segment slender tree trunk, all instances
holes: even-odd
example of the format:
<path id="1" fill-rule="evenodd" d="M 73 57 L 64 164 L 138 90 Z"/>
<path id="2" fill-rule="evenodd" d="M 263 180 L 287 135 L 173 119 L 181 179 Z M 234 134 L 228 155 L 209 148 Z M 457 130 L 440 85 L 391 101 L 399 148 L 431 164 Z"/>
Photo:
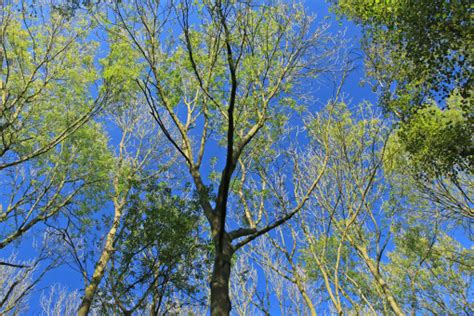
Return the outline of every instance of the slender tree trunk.
<path id="1" fill-rule="evenodd" d="M 78 316 L 87 316 L 90 310 L 93 299 L 99 285 L 104 275 L 106 267 L 114 250 L 113 245 L 120 221 L 122 215 L 123 201 L 121 202 L 114 201 L 115 207 L 115 213 L 113 223 L 107 235 L 105 245 L 100 257 L 97 263 L 91 280 L 89 284 L 86 288 L 81 304 L 78 311 Z"/>
<path id="2" fill-rule="evenodd" d="M 4 58 L 3 45 L 3 38 L 4 37 L 0 36 L 0 89 L 1 97 L 0 112 L 0 117 L 4 116 L 3 115 L 5 104 L 5 98 L 6 100 L 5 93 L 5 89 L 3 79 L 3 74 L 4 76 L 3 69 L 3 62 Z M 3 5 L 3 0 L 0 0 L 0 9 L 4 10 Z M 2 211 L 1 206 L 0 204 L 0 212 Z M 0 131 L 2 130 L 2 126 L 0 126 Z"/>
<path id="3" fill-rule="evenodd" d="M 307 290 L 300 290 L 304 300 L 306 304 L 310 311 L 310 315 L 313 316 L 317 316 L 316 310 L 311 300 L 306 291 Z"/>
<path id="4" fill-rule="evenodd" d="M 231 260 L 233 253 L 231 242 L 227 234 L 224 234 L 222 250 L 221 252 L 219 248 L 219 233 L 214 238 L 214 244 L 216 252 L 214 260 L 214 263 L 211 281 L 211 316 L 226 316 L 230 314 L 231 306 L 229 286 L 230 284 Z"/>
<path id="5" fill-rule="evenodd" d="M 310 311 L 310 315 L 313 316 L 317 316 L 316 310 L 313 304 L 311 299 L 308 294 L 302 281 L 297 274 L 298 272 L 292 267 L 293 268 L 293 272 L 295 276 L 296 284 L 307 306 Z"/>
<path id="6" fill-rule="evenodd" d="M 368 255 L 366 250 L 362 247 L 357 247 L 356 247 L 362 255 L 363 258 L 366 264 L 376 281 L 379 286 L 380 286 L 385 297 L 395 315 L 400 316 L 404 316 L 405 314 L 399 305 L 396 299 L 392 293 L 388 285 L 373 262 Z"/>
<path id="7" fill-rule="evenodd" d="M 341 308 L 340 300 L 337 299 L 334 295 L 330 284 L 330 280 L 327 272 L 325 268 L 319 259 L 317 255 L 313 252 L 311 252 L 311 254 L 319 269 L 323 278 L 325 286 L 331 301 L 336 309 L 338 315 L 343 315 L 342 306 Z M 336 283 L 335 286 L 339 286 Z M 312 245 L 311 240 L 310 243 Z"/>
<path id="8" fill-rule="evenodd" d="M 150 309 L 150 316 L 158 316 L 158 313 L 156 311 L 156 305 L 157 303 L 155 298 L 153 298 L 153 303 Z"/>

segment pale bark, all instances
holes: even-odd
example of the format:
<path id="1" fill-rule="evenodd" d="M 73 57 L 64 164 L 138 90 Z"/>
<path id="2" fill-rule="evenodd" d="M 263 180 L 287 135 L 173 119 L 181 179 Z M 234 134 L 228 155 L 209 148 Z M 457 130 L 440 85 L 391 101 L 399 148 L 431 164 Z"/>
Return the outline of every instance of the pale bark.
<path id="1" fill-rule="evenodd" d="M 114 243 L 116 234 L 121 222 L 123 211 L 126 201 L 126 197 L 130 188 L 125 189 L 125 192 L 121 192 L 120 185 L 120 172 L 117 171 L 113 178 L 113 187 L 116 194 L 112 197 L 114 208 L 114 216 L 112 224 L 106 236 L 105 244 L 99 259 L 96 264 L 92 278 L 88 285 L 86 287 L 82 301 L 78 311 L 78 316 L 86 316 L 89 312 L 95 295 L 105 273 L 106 268 L 114 251 Z M 128 132 L 124 130 L 119 147 L 118 167 L 119 171 L 123 165 L 125 144 L 127 138 Z"/>
<path id="2" fill-rule="evenodd" d="M 379 270 L 373 262 L 368 255 L 366 250 L 362 247 L 358 246 L 354 243 L 353 245 L 355 246 L 377 283 L 381 288 L 385 298 L 389 304 L 390 308 L 391 308 L 395 315 L 400 316 L 406 315 L 405 314 L 399 305 L 396 299 L 390 289 L 388 285 L 381 274 Z M 352 244 L 352 239 L 351 242 Z"/>
<path id="3" fill-rule="evenodd" d="M 310 312 L 311 316 L 317 316 L 316 310 L 313 303 L 306 290 L 304 284 L 300 278 L 297 274 L 297 272 L 295 272 L 295 278 L 296 284 L 302 296 L 304 301 L 308 308 Z"/>
<path id="4" fill-rule="evenodd" d="M 97 263 L 91 280 L 85 290 L 84 296 L 81 303 L 80 307 L 78 311 L 78 316 L 85 316 L 89 313 L 92 303 L 94 297 L 97 291 L 97 289 L 105 273 L 106 267 L 112 255 L 114 250 L 113 245 L 115 240 L 115 236 L 119 227 L 124 203 L 122 199 L 122 201 L 114 201 L 115 213 L 113 223 L 106 237 L 105 245 L 100 257 Z"/>

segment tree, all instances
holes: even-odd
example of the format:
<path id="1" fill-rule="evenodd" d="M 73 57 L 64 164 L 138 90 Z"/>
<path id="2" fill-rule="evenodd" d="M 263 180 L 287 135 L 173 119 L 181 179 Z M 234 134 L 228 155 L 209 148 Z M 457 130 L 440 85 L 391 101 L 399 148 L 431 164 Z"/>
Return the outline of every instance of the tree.
<path id="1" fill-rule="evenodd" d="M 384 214 L 375 210 L 377 204 L 376 200 L 385 194 L 381 181 L 385 144 L 388 133 L 387 127 L 380 121 L 370 107 L 361 107 L 357 113 L 351 112 L 344 103 L 332 102 L 321 112 L 307 120 L 306 124 L 314 143 L 323 142 L 327 144 L 324 151 L 316 146 L 310 148 L 307 159 L 297 159 L 305 162 L 298 165 L 298 174 L 305 175 L 315 173 L 324 165 L 325 171 L 304 208 L 297 216 L 297 223 L 287 227 L 270 241 L 277 254 L 270 252 L 260 254 L 271 268 L 284 278 L 295 284 L 312 314 L 316 314 L 316 300 L 313 294 L 318 293 L 331 303 L 337 314 L 341 315 L 349 311 L 360 312 L 374 312 L 381 302 L 396 314 L 404 314 L 384 278 L 383 274 L 373 262 L 383 257 L 386 229 L 383 218 Z M 281 259 L 275 263 L 271 262 L 279 255 Z M 377 302 L 371 302 L 374 296 Z"/>
<path id="2" fill-rule="evenodd" d="M 383 112 L 364 102 L 354 110 L 341 99 L 348 67 L 341 55 L 337 34 L 331 34 L 328 25 L 317 26 L 298 0 L 108 1 L 70 0 L 58 2 L 0 1 L 2 9 L 0 49 L 0 250 L 14 252 L 30 237 L 45 236 L 41 250 L 34 247 L 35 259 L 10 256 L 0 260 L 0 314 L 25 313 L 30 294 L 48 272 L 60 264 L 79 272 L 85 287 L 69 292 L 56 285 L 39 300 L 45 314 L 205 314 L 209 304 L 212 315 L 261 313 L 268 316 L 278 307 L 282 314 L 396 314 L 472 314 L 472 253 L 459 233 L 458 224 L 472 221 L 472 186 L 471 34 L 470 13 L 464 1 L 365 2 L 357 0 L 334 1 L 336 10 L 362 24 L 369 82 L 377 87 Z M 324 108 L 319 108 L 314 83 L 321 73 L 343 78 Z M 457 214 L 456 220 L 444 220 Z"/>
<path id="3" fill-rule="evenodd" d="M 104 104 L 107 92 L 105 88 L 100 90 L 97 98 L 91 97 L 89 91 L 97 82 L 99 75 L 94 64 L 94 59 L 96 44 L 86 39 L 94 25 L 84 15 L 72 20 L 66 19 L 53 10 L 48 14 L 44 12 L 49 6 L 38 6 L 34 12 L 28 12 L 27 4 L 23 2 L 8 4 L 2 3 L 2 47 L 0 51 L 2 102 L 0 109 L 0 136 L 2 140 L 0 150 L 1 163 L 0 170 L 23 163 L 49 151 L 86 123 Z"/>
<path id="4" fill-rule="evenodd" d="M 453 176 L 457 172 L 472 173 L 473 157 L 473 145 L 471 135 L 473 131 L 472 84 L 472 41 L 473 27 L 471 21 L 471 5 L 469 1 L 390 1 L 381 1 L 368 4 L 358 0 L 333 1 L 335 10 L 362 25 L 365 39 L 364 44 L 368 73 L 375 81 L 375 88 L 381 91 L 381 105 L 401 119 L 400 130 L 400 140 L 408 153 L 413 156 L 411 160 L 416 164 L 420 152 L 427 148 L 427 144 L 421 148 L 411 146 L 418 140 L 408 138 L 416 135 L 429 139 L 430 149 L 424 154 L 434 162 L 429 165 L 436 168 L 438 174 Z M 436 129 L 420 126 L 420 118 L 432 121 L 445 121 L 442 134 L 436 134 Z M 442 112 L 433 108 L 443 108 Z M 455 117 L 454 123 L 449 123 Z M 434 170 L 430 167 L 428 173 Z"/>
<path id="5" fill-rule="evenodd" d="M 49 289 L 49 293 L 47 294 L 43 291 L 40 298 L 40 303 L 42 311 L 42 315 L 49 316 L 53 316 L 72 315 L 76 313 L 78 309 L 80 302 L 80 295 L 79 291 L 74 291 L 68 292 L 68 289 L 57 284 L 55 284 Z"/>
<path id="6" fill-rule="evenodd" d="M 469 169 L 471 162 L 463 151 L 471 140 L 471 133 L 466 127 L 466 123 L 462 112 L 459 106 L 459 96 L 452 96 L 447 101 L 449 108 L 443 111 L 434 105 L 428 105 L 413 116 L 409 124 L 403 125 L 391 137 L 388 148 L 392 158 L 387 164 L 387 168 L 403 177 L 411 179 L 412 187 L 416 190 L 416 194 L 436 203 L 445 218 L 461 222 L 471 222 L 474 217 L 472 206 L 472 173 Z"/>
<path id="7" fill-rule="evenodd" d="M 4 208 L 0 208 L 0 221 L 5 228 L 0 235 L 0 249 L 5 247 L 21 237 L 38 224 L 54 217 L 80 197 L 85 202 L 84 197 L 88 196 L 92 205 L 95 199 L 92 192 L 106 171 L 107 157 L 105 140 L 97 131 L 97 125 L 88 121 L 106 104 L 107 89 L 98 87 L 99 73 L 94 64 L 96 44 L 88 39 L 92 24 L 84 15 L 72 20 L 66 19 L 53 10 L 47 13 L 48 5 L 38 5 L 33 13 L 28 12 L 27 3 L 15 2 L 8 4 L 2 2 L 2 18 L 0 59 L 2 102 L 0 106 L 0 179 L 2 187 L 2 199 L 7 202 Z M 95 98 L 89 93 L 95 86 L 98 90 Z"/>
<path id="8" fill-rule="evenodd" d="M 5 228 L 1 233 L 0 248 L 5 247 L 20 239 L 24 234 L 40 223 L 56 219 L 61 212 L 70 213 L 80 213 L 84 211 L 84 202 L 91 206 L 101 202 L 101 197 L 99 188 L 107 173 L 109 158 L 104 137 L 99 133 L 95 124 L 91 124 L 81 129 L 66 141 L 56 146 L 56 150 L 38 157 L 27 166 L 16 166 L 2 172 L 5 176 L 2 180 L 1 185 L 11 189 L 3 192 L 2 196 L 8 203 L 1 214 L 1 221 Z"/>
<path id="9" fill-rule="evenodd" d="M 469 197 L 469 179 L 472 175 L 474 160 L 474 146 L 472 137 L 474 126 L 472 96 L 472 59 L 473 27 L 471 20 L 472 7 L 469 1 L 381 1 L 368 4 L 358 0 L 333 1 L 335 11 L 362 25 L 364 32 L 364 47 L 368 75 L 373 79 L 374 89 L 380 90 L 380 102 L 383 107 L 398 118 L 398 133 L 394 134 L 394 143 L 398 143 L 396 147 L 410 168 L 411 175 L 417 183 L 420 193 L 433 197 L 439 196 L 440 204 L 446 206 L 451 218 L 472 220 L 472 202 Z"/>
<path id="10" fill-rule="evenodd" d="M 65 245 L 70 253 L 72 260 L 84 278 L 85 290 L 78 313 L 84 316 L 89 311 L 112 258 L 117 250 L 119 230 L 132 229 L 122 227 L 134 223 L 126 220 L 128 212 L 136 212 L 137 219 L 145 217 L 146 212 L 151 212 L 151 205 L 143 205 L 144 209 L 138 208 L 130 211 L 133 196 L 136 201 L 147 192 L 147 184 L 153 187 L 160 181 L 165 181 L 165 171 L 172 165 L 174 159 L 164 141 L 164 136 L 159 133 L 147 113 L 142 110 L 143 104 L 139 98 L 134 99 L 133 91 L 127 91 L 115 90 L 112 100 L 116 101 L 105 114 L 104 118 L 109 127 L 113 126 L 120 134 L 117 152 L 113 154 L 114 148 L 106 149 L 106 160 L 100 163 L 108 165 L 102 166 L 100 187 L 94 187 L 94 194 L 101 196 L 101 204 L 82 204 L 82 212 L 76 213 L 68 213 L 59 221 L 49 223 L 58 238 L 58 242 Z M 94 239 L 95 235 L 86 233 L 94 224 L 99 226 L 98 246 L 100 250 L 96 259 L 88 254 L 94 245 L 89 243 L 89 238 Z M 111 139 L 106 136 L 103 126 L 96 123 L 95 142 L 106 138 L 105 144 L 111 143 Z M 104 209 L 102 219 L 111 226 L 107 229 L 103 230 L 103 224 L 93 218 L 98 216 L 100 209 Z M 136 221 L 133 227 L 138 235 L 143 231 Z M 92 272 L 88 271 L 87 266 L 92 261 L 94 268 Z M 91 151 L 96 152 L 98 148 L 90 147 Z M 82 195 L 82 203 L 87 201 Z M 67 209 L 74 208 L 72 203 Z M 109 209 L 113 209 L 110 217 Z M 99 156 L 94 159 L 104 159 Z M 137 249 L 128 249 L 133 252 Z M 159 245 L 160 241 L 154 240 Z"/>
<path id="11" fill-rule="evenodd" d="M 160 315 L 179 310 L 185 305 L 195 306 L 199 304 L 199 299 L 193 298 L 200 296 L 202 289 L 198 286 L 200 282 L 208 277 L 206 244 L 202 240 L 196 208 L 196 203 L 191 199 L 178 195 L 174 195 L 166 182 L 157 183 L 155 181 L 142 183 L 144 187 L 140 194 L 134 194 L 131 199 L 123 225 L 117 235 L 114 252 L 111 258 L 110 270 L 103 291 L 112 298 L 112 305 L 116 306 L 122 313 L 130 315 L 139 311 L 147 312 L 151 315 Z M 205 296 L 202 305 L 206 304 Z"/>
<path id="12" fill-rule="evenodd" d="M 73 265 L 82 275 L 85 285 L 84 295 L 79 305 L 78 315 L 87 315 L 90 310 L 110 312 L 110 301 L 114 302 L 114 306 L 126 314 L 148 309 L 158 312 L 164 303 L 162 299 L 170 297 L 180 290 L 185 293 L 195 290 L 189 285 L 193 275 L 190 270 L 191 264 L 199 263 L 190 252 L 195 247 L 199 247 L 196 240 L 197 218 L 190 210 L 193 204 L 191 198 L 179 198 L 173 194 L 184 194 L 178 187 L 179 172 L 173 174 L 174 181 L 173 190 L 167 186 L 170 177 L 169 172 L 176 159 L 164 136 L 157 128 L 144 107 L 144 102 L 122 77 L 114 76 L 114 80 L 119 80 L 122 89 L 114 91 L 110 98 L 113 102 L 102 117 L 102 124 L 97 124 L 98 139 L 107 137 L 108 145 L 115 140 L 105 135 L 104 126 L 114 129 L 118 142 L 117 148 L 109 147 L 109 154 L 100 187 L 94 189 L 102 198 L 102 204 L 83 205 L 84 212 L 75 214 L 64 214 L 60 221 L 49 223 L 58 244 L 64 245 L 69 253 L 68 263 Z M 114 47 L 109 57 L 112 61 L 109 65 L 116 65 L 117 60 Z M 143 292 L 134 290 L 139 285 L 148 288 Z M 106 68 L 104 72 L 108 77 L 115 69 Z M 88 232 L 93 226 L 97 226 L 97 234 Z M 157 300 L 152 303 L 147 299 L 151 297 Z M 94 266 L 91 272 L 88 268 L 89 263 Z M 102 60 L 106 65 L 109 60 Z M 107 284 L 102 287 L 104 279 Z"/>
<path id="13" fill-rule="evenodd" d="M 257 225 L 231 227 L 227 228 L 229 204 L 233 199 L 232 184 L 235 173 L 242 158 L 260 146 L 272 147 L 266 138 L 276 139 L 287 117 L 294 112 L 295 104 L 292 93 L 294 87 L 303 76 L 314 76 L 324 67 L 322 60 L 333 52 L 333 47 L 328 45 L 326 51 L 323 44 L 331 40 L 323 35 L 324 28 L 312 32 L 310 19 L 299 4 L 271 3 L 264 2 L 256 7 L 245 1 L 212 1 L 195 4 L 188 1 L 182 1 L 176 4 L 147 1 L 130 4 L 114 3 L 115 20 L 111 32 L 119 35 L 122 42 L 131 44 L 144 61 L 146 70 L 138 81 L 157 123 L 184 160 L 187 168 L 198 193 L 200 205 L 209 225 L 214 249 L 214 264 L 211 282 L 211 315 L 227 315 L 230 311 L 229 283 L 231 270 L 231 259 L 237 250 L 251 241 L 287 221 L 301 209 L 314 187 L 310 185 L 305 193 L 293 202 L 293 207 L 283 214 L 276 214 L 268 210 L 269 222 Z M 205 184 L 201 168 L 211 143 L 225 152 L 224 159 L 217 162 L 222 169 L 215 188 Z M 176 137 L 167 132 L 171 126 L 164 124 L 163 117 L 169 117 L 173 127 L 177 132 Z M 168 30 L 174 25 L 178 36 Z M 323 49 L 320 54 L 315 54 L 316 49 Z"/>
<path id="14" fill-rule="evenodd" d="M 314 123 L 315 127 L 326 125 L 327 129 L 313 129 L 314 133 L 328 135 L 329 150 L 330 154 L 326 170 L 303 211 L 298 216 L 299 230 L 304 237 L 299 249 L 308 278 L 320 283 L 339 314 L 351 311 L 358 313 L 394 313 L 402 316 L 409 311 L 415 313 L 428 311 L 436 313 L 469 311 L 470 307 L 465 297 L 471 286 L 462 253 L 470 252 L 448 235 L 449 227 L 445 226 L 443 234 L 440 230 L 441 218 L 431 217 L 437 204 L 413 193 L 412 183 L 391 172 L 389 165 L 394 158 L 386 146 L 391 132 L 388 125 L 369 104 L 361 106 L 358 112 L 350 112 L 344 104 L 338 104 L 334 109 L 323 111 Z M 276 248 L 285 253 L 288 248 L 279 243 Z M 322 124 L 319 120 L 329 120 L 332 124 Z"/>
<path id="15" fill-rule="evenodd" d="M 32 288 L 36 282 L 33 275 L 38 266 L 33 262 L 28 261 L 18 262 L 15 254 L 13 254 L 4 262 L 0 263 L 0 283 L 1 287 L 0 296 L 0 310 L 2 314 L 12 313 L 19 314 L 26 311 L 28 308 L 27 300 Z"/>
<path id="16" fill-rule="evenodd" d="M 104 243 L 103 248 L 97 261 L 92 275 L 87 283 L 78 315 L 87 315 L 96 292 L 102 280 L 109 262 L 115 251 L 116 236 L 119 229 L 123 224 L 123 219 L 132 194 L 137 194 L 138 184 L 143 181 L 157 181 L 165 169 L 169 167 L 166 163 L 159 165 L 160 160 L 167 160 L 169 151 L 163 145 L 163 138 L 156 134 L 156 130 L 150 122 L 140 109 L 140 98 L 135 101 L 130 97 L 120 101 L 121 108 L 115 113 L 111 113 L 112 124 L 116 125 L 121 134 L 112 172 L 107 182 L 111 189 L 106 196 L 113 203 L 113 218 L 109 229 L 104 237 Z M 128 91 L 129 95 L 133 95 L 133 91 Z M 154 172 L 150 172 L 150 168 L 155 168 Z"/>
<path id="17" fill-rule="evenodd" d="M 453 90 L 459 90 L 464 99 L 469 98 L 472 87 L 472 75 L 470 70 L 473 62 L 471 49 L 473 38 L 473 27 L 471 21 L 471 3 L 466 0 L 460 0 L 448 2 L 440 0 L 432 1 L 377 1 L 369 4 L 360 0 L 339 0 L 333 1 L 335 11 L 362 25 L 366 39 L 366 48 L 369 60 L 374 56 L 374 63 L 369 61 L 369 69 L 379 74 L 381 88 L 387 93 L 391 92 L 387 83 L 397 83 L 393 96 L 401 100 L 392 110 L 399 110 L 401 115 L 409 113 L 409 105 L 418 105 L 423 102 L 425 97 L 439 94 L 443 98 L 449 96 Z M 412 99 L 413 103 L 403 104 Z M 463 110 L 469 110 L 468 106 Z M 408 113 L 402 113 L 406 109 Z"/>

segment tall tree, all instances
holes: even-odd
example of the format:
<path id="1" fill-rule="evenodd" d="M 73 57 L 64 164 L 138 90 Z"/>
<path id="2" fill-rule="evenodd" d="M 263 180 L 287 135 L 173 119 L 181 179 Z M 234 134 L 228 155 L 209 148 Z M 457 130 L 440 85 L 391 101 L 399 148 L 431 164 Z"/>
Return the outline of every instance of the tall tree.
<path id="1" fill-rule="evenodd" d="M 148 178 L 155 181 L 160 177 L 164 167 L 168 167 L 165 162 L 159 166 L 160 157 L 163 161 L 170 158 L 166 156 L 169 152 L 163 145 L 163 138 L 156 134 L 156 130 L 147 118 L 140 109 L 141 105 L 140 99 L 133 101 L 129 98 L 129 104 L 120 102 L 121 107 L 115 115 L 111 113 L 111 118 L 116 118 L 110 124 L 115 124 L 120 133 L 118 148 L 108 183 L 111 189 L 107 197 L 113 204 L 113 215 L 111 225 L 103 239 L 104 244 L 92 274 L 87 282 L 83 299 L 77 315 L 87 315 L 96 292 L 102 280 L 111 257 L 115 251 L 116 235 L 123 221 L 127 206 L 130 202 L 130 197 L 137 188 L 137 183 Z M 154 168 L 153 173 L 148 170 Z M 149 166 L 155 163 L 154 167 Z"/>
<path id="2" fill-rule="evenodd" d="M 176 182 L 173 191 L 166 182 L 158 183 L 154 182 L 142 183 L 145 194 L 134 194 L 132 199 L 123 225 L 118 233 L 109 273 L 104 286 L 104 292 L 112 298 L 112 305 L 116 306 L 122 313 L 130 315 L 141 311 L 154 315 L 158 315 L 177 312 L 185 305 L 199 307 L 199 302 L 203 305 L 207 304 L 205 294 L 201 300 L 194 298 L 202 295 L 202 280 L 208 278 L 208 269 L 207 265 L 208 247 L 202 240 L 202 232 L 198 228 L 200 216 L 198 215 L 196 202 L 182 194 L 176 195 L 178 192 Z"/>
<path id="3" fill-rule="evenodd" d="M 12 243 L 38 224 L 55 216 L 78 198 L 93 197 L 92 192 L 107 169 L 107 153 L 105 140 L 97 131 L 97 126 L 88 120 L 106 104 L 107 89 L 99 87 L 99 73 L 94 64 L 97 44 L 88 39 L 93 24 L 86 16 L 79 16 L 75 19 L 65 19 L 48 5 L 38 5 L 33 10 L 22 0 L 2 4 L 0 63 L 1 67 L 0 142 L 0 174 L 2 201 L 6 201 L 4 208 L 0 207 L 0 221 L 3 228 L 0 237 L 0 249 Z M 94 98 L 89 91 L 93 89 L 98 90 Z"/>
<path id="4" fill-rule="evenodd" d="M 275 249 L 286 256 L 286 263 L 274 266 L 277 271 L 291 271 L 292 266 L 299 264 L 309 277 L 307 282 L 319 284 L 340 315 L 352 310 L 357 313 L 394 313 L 399 315 L 429 311 L 436 313 L 462 312 L 471 310 L 466 294 L 473 287 L 469 280 L 470 272 L 466 270 L 466 261 L 461 258 L 471 251 L 454 240 L 454 234 L 448 232 L 450 227 L 432 215 L 437 204 L 414 194 L 412 184 L 391 171 L 389 166 L 393 159 L 393 152 L 386 150 L 391 128 L 371 106 L 364 105 L 355 113 L 348 110 L 344 104 L 338 104 L 334 109 L 322 112 L 314 123 L 313 133 L 327 133 L 330 153 L 326 170 L 304 210 L 298 215 L 299 225 L 292 225 L 292 230 L 276 239 Z M 290 247 L 283 242 L 283 236 L 288 240 L 291 235 L 295 243 Z M 332 124 L 321 124 L 320 120 L 329 120 Z M 318 126 L 328 126 L 322 131 Z M 439 225 L 444 225 L 442 233 Z M 299 232 L 300 238 L 295 238 Z"/>
<path id="5" fill-rule="evenodd" d="M 83 276 L 85 284 L 84 295 L 78 311 L 79 315 L 86 315 L 91 307 L 97 292 L 110 264 L 111 258 L 116 251 L 118 230 L 123 229 L 125 215 L 129 211 L 132 195 L 136 199 L 145 192 L 145 183 L 152 184 L 165 179 L 164 173 L 172 164 L 174 160 L 169 148 L 165 142 L 164 136 L 158 131 L 149 115 L 143 110 L 144 102 L 141 98 L 134 98 L 133 90 L 127 90 L 126 82 L 119 81 L 125 89 L 115 90 L 112 99 L 114 103 L 104 114 L 103 120 L 106 124 L 95 124 L 95 142 L 105 138 L 106 153 L 105 158 L 100 156 L 92 157 L 96 162 L 102 164 L 100 184 L 94 188 L 93 194 L 101 196 L 101 204 L 87 203 L 83 194 L 80 201 L 71 201 L 68 206 L 70 210 L 79 205 L 82 211 L 77 213 L 67 213 L 58 221 L 48 223 L 59 237 L 58 242 L 65 243 L 76 266 Z M 83 247 L 96 247 L 88 241 L 95 238 L 95 234 L 87 233 L 90 228 L 94 224 L 98 225 L 98 244 L 99 252 L 89 251 Z M 119 137 L 117 148 L 109 146 L 115 139 L 106 136 L 105 125 L 116 132 L 114 136 Z M 111 224 L 107 229 L 103 229 L 103 223 L 96 222 L 99 215 L 103 215 L 102 220 Z M 146 210 L 136 209 L 136 216 L 144 218 Z M 87 266 L 91 261 L 94 267 L 92 271 L 87 270 Z M 134 225 L 137 234 L 141 233 L 141 226 Z M 71 138 L 82 134 L 77 131 Z M 110 69 L 106 68 L 105 74 L 109 75 Z M 82 164 L 75 156 L 75 163 Z M 91 167 L 90 161 L 83 166 Z M 97 147 L 91 147 L 91 151 L 96 151 Z M 92 256 L 85 256 L 88 252 L 92 252 Z M 87 152 L 85 148 L 81 148 L 82 152 Z M 111 56 L 113 60 L 113 48 Z M 67 162 L 72 165 L 71 161 Z"/>
<path id="6" fill-rule="evenodd" d="M 364 33 L 363 47 L 366 55 L 366 67 L 375 89 L 380 92 L 380 102 L 383 107 L 400 119 L 398 126 L 399 130 L 395 138 L 399 150 L 410 167 L 410 176 L 414 178 L 421 194 L 440 197 L 440 205 L 444 205 L 448 214 L 456 219 L 464 217 L 468 221 L 472 221 L 473 214 L 470 188 L 472 187 L 467 179 L 471 178 L 474 164 L 474 145 L 472 136 L 474 129 L 472 94 L 473 81 L 472 70 L 473 59 L 472 50 L 474 28 L 472 22 L 472 4 L 468 0 L 445 1 L 440 0 L 432 1 L 379 1 L 368 3 L 358 0 L 339 0 L 333 1 L 335 11 L 362 25 Z"/>
<path id="7" fill-rule="evenodd" d="M 97 44 L 87 39 L 93 26 L 92 21 L 82 14 L 75 19 L 66 19 L 48 5 L 40 5 L 32 9 L 23 0 L 2 5 L 2 44 L 0 57 L 2 102 L 0 106 L 0 135 L 1 139 L 0 156 L 0 170 L 20 164 L 49 151 L 81 127 L 104 105 L 107 89 L 98 86 L 99 74 L 94 64 Z M 90 91 L 94 87 L 99 89 L 97 98 L 92 97 Z"/>
<path id="8" fill-rule="evenodd" d="M 138 81 L 157 123 L 184 160 L 199 196 L 200 205 L 209 224 L 214 250 L 214 263 L 211 284 L 211 315 L 228 315 L 231 309 L 229 290 L 232 256 L 239 248 L 287 221 L 299 211 L 309 197 L 314 186 L 309 186 L 306 193 L 293 202 L 293 206 L 284 215 L 266 210 L 271 216 L 266 224 L 261 220 L 259 225 L 239 226 L 228 221 L 228 211 L 237 211 L 228 207 L 233 198 L 232 182 L 240 161 L 250 150 L 258 150 L 256 139 L 277 138 L 285 119 L 294 111 L 293 88 L 303 76 L 314 76 L 323 69 L 322 59 L 332 53 L 332 47 L 324 33 L 324 28 L 313 30 L 311 19 L 304 11 L 302 5 L 279 2 L 263 2 L 256 6 L 246 1 L 205 1 L 199 4 L 188 1 L 181 1 L 177 3 L 145 1 L 131 3 L 117 2 L 114 7 L 115 17 L 114 23 L 120 29 L 121 41 L 130 43 L 141 55 L 146 64 L 146 71 Z M 207 153 L 213 146 L 224 154 L 218 156 L 216 162 L 221 169 L 215 188 L 205 184 L 201 166 L 211 163 Z M 172 127 L 178 131 L 176 137 L 167 132 Z M 163 117 L 170 117 L 171 126 L 164 124 Z M 259 209 L 250 211 L 257 215 Z M 271 146 L 264 142 L 258 142 L 265 146 Z"/>

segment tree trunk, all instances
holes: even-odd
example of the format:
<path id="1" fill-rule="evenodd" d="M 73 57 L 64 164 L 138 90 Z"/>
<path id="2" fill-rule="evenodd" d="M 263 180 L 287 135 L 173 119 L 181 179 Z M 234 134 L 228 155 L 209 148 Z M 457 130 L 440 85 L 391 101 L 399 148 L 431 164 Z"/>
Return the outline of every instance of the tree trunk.
<path id="1" fill-rule="evenodd" d="M 311 316 L 317 316 L 316 310 L 310 298 L 305 290 L 302 290 L 301 293 L 306 304 L 309 309 L 310 313 Z"/>
<path id="2" fill-rule="evenodd" d="M 215 255 L 211 283 L 211 316 L 226 316 L 230 314 L 231 306 L 229 286 L 230 284 L 231 260 L 233 253 L 231 242 L 227 234 L 224 234 L 222 252 L 219 248 L 219 233 L 214 238 L 214 244 L 216 252 Z"/>
<path id="3" fill-rule="evenodd" d="M 316 310 L 313 304 L 311 299 L 305 289 L 304 286 L 298 276 L 296 282 L 299 290 L 310 312 L 310 315 L 313 316 L 317 316 Z"/>
<path id="4" fill-rule="evenodd" d="M 302 296 L 304 301 L 309 309 L 310 313 L 311 316 L 317 316 L 317 314 L 314 306 L 311 299 L 308 294 L 305 287 L 304 281 L 302 280 L 301 279 L 298 271 L 292 260 L 293 259 L 289 259 L 291 264 L 292 272 L 297 287 Z"/>
<path id="5" fill-rule="evenodd" d="M 381 288 L 386 300 L 389 304 L 390 307 L 396 316 L 404 316 L 405 314 L 399 305 L 396 299 L 392 293 L 388 285 L 385 281 L 383 277 L 380 273 L 378 269 L 372 261 L 369 256 L 365 248 L 356 245 L 356 247 L 362 255 L 363 258 L 367 266 L 375 279 L 377 283 Z"/>
<path id="6" fill-rule="evenodd" d="M 99 285 L 104 275 L 106 267 L 114 250 L 113 245 L 115 238 L 115 236 L 119 226 L 122 213 L 123 202 L 114 201 L 115 207 L 115 213 L 113 223 L 107 235 L 105 245 L 99 260 L 96 264 L 92 279 L 85 289 L 85 293 L 78 311 L 78 316 L 87 316 L 90 310 L 93 299 Z"/>

